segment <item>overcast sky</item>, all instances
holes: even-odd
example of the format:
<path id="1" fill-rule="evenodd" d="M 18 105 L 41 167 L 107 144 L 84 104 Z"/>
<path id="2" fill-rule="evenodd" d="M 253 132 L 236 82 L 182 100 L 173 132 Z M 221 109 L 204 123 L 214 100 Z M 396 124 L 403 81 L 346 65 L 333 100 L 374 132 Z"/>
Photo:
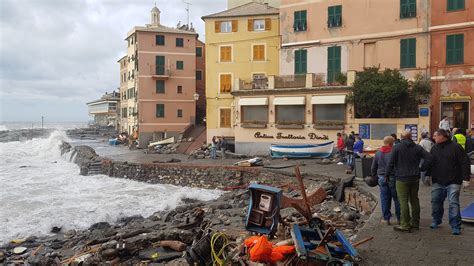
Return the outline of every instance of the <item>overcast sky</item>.
<path id="1" fill-rule="evenodd" d="M 134 25 L 143 25 L 150 22 L 150 11 L 155 2 L 161 11 L 161 23 L 167 26 L 175 26 L 179 21 L 186 22 L 185 5 L 182 0 L 0 0 L 0 121 L 40 121 L 43 115 L 46 121 L 88 121 L 86 102 L 97 99 L 106 91 L 111 91 L 119 87 L 119 67 L 117 60 L 126 53 L 125 35 Z M 185 0 L 191 3 L 190 19 L 200 35 L 200 39 L 204 40 L 204 23 L 199 17 L 226 9 L 226 0 Z"/>

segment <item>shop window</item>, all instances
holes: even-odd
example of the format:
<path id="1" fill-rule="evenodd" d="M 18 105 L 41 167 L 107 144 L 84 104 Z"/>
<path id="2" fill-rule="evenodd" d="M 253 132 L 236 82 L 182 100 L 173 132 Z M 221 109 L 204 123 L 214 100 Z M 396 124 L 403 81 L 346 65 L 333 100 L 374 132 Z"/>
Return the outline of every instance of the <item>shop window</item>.
<path id="1" fill-rule="evenodd" d="M 295 11 L 294 14 L 294 22 L 293 27 L 295 32 L 307 31 L 307 11 L 305 10 L 301 10 L 303 11 Z"/>
<path id="2" fill-rule="evenodd" d="M 229 108 L 222 108 L 224 109 L 220 109 L 220 128 L 230 128 L 231 126 L 231 109 Z"/>
<path id="3" fill-rule="evenodd" d="M 221 74 L 220 77 L 220 92 L 223 93 L 230 93 L 231 91 L 232 85 L 232 75 L 230 74 Z"/>
<path id="4" fill-rule="evenodd" d="M 165 116 L 165 111 L 164 104 L 156 104 L 156 117 L 159 118 L 164 118 Z"/>
<path id="5" fill-rule="evenodd" d="M 315 104 L 313 108 L 313 119 L 315 123 L 321 121 L 331 121 L 344 122 L 345 120 L 346 108 L 344 104 Z"/>
<path id="6" fill-rule="evenodd" d="M 328 28 L 341 27 L 342 25 L 342 5 L 337 5 L 339 6 L 332 6 L 328 7 L 328 20 L 327 22 Z"/>
<path id="7" fill-rule="evenodd" d="M 307 71 L 307 50 L 296 50 L 295 53 L 295 74 L 305 74 Z"/>
<path id="8" fill-rule="evenodd" d="M 232 58 L 232 46 L 221 46 L 220 49 L 220 62 L 231 62 Z"/>
<path id="9" fill-rule="evenodd" d="M 411 18 L 416 17 L 416 0 L 400 0 L 400 18 L 404 19 L 405 18 Z"/>
<path id="10" fill-rule="evenodd" d="M 263 45 L 253 45 L 253 60 L 256 61 L 264 61 L 265 59 L 265 45 L 261 44 Z"/>
<path id="11" fill-rule="evenodd" d="M 335 46 L 331 47 L 328 47 L 327 74 L 327 82 L 330 83 L 334 82 L 336 78 L 341 72 L 341 47 L 339 46 Z"/>
<path id="12" fill-rule="evenodd" d="M 446 64 L 463 64 L 464 62 L 464 35 L 462 34 L 458 34 L 454 35 L 447 35 L 446 38 Z"/>
<path id="13" fill-rule="evenodd" d="M 409 39 L 404 39 L 400 40 L 400 68 L 415 68 L 416 66 L 416 38 L 411 38 Z"/>
<path id="14" fill-rule="evenodd" d="M 465 8 L 465 0 L 447 0 L 447 11 L 453 11 L 464 10 Z"/>
<path id="15" fill-rule="evenodd" d="M 277 124 L 286 125 L 297 124 L 297 125 L 306 123 L 305 122 L 305 105 L 277 105 L 279 106 L 275 106 L 276 110 L 276 122 Z"/>
<path id="16" fill-rule="evenodd" d="M 241 109 L 241 115 L 242 123 L 257 124 L 264 124 L 268 123 L 268 106 L 266 105 L 259 105 L 255 106 L 242 106 Z"/>

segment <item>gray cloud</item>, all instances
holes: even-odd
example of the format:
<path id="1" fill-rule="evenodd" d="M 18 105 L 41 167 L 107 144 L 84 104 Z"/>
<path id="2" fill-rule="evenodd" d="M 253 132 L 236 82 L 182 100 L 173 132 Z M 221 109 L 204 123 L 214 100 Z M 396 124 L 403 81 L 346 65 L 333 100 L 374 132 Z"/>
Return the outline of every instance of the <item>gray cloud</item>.
<path id="1" fill-rule="evenodd" d="M 149 23 L 149 12 L 154 4 L 155 0 L 0 0 L 0 121 L 36 121 L 44 114 L 49 121 L 88 121 L 85 103 L 100 97 L 103 93 L 117 88 L 119 84 L 119 67 L 117 61 L 126 51 L 125 34 L 134 26 Z M 224 10 L 227 0 L 185 0 L 191 3 L 190 19 L 200 35 L 200 39 L 204 40 L 204 23 L 199 17 Z M 157 0 L 156 2 L 162 13 L 161 18 L 162 24 L 174 27 L 180 20 L 183 24 L 186 20 L 185 4 L 180 0 Z"/>

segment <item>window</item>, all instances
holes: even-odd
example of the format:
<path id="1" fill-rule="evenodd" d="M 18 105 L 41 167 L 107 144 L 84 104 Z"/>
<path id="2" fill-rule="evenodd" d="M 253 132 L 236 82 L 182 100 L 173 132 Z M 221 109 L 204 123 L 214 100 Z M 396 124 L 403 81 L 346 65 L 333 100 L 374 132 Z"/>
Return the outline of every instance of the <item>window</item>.
<path id="1" fill-rule="evenodd" d="M 263 124 L 269 123 L 268 122 L 268 106 L 266 105 L 259 105 L 255 106 L 243 106 L 241 107 L 242 115 L 242 123 Z"/>
<path id="2" fill-rule="evenodd" d="M 196 47 L 196 56 L 198 57 L 202 57 L 202 47 Z"/>
<path id="3" fill-rule="evenodd" d="M 253 60 L 256 61 L 261 61 L 265 60 L 265 45 L 261 44 L 263 45 L 253 45 Z"/>
<path id="4" fill-rule="evenodd" d="M 416 38 L 411 38 L 409 39 L 402 39 L 400 42 L 400 68 L 415 68 L 416 66 Z"/>
<path id="5" fill-rule="evenodd" d="M 223 93 L 230 93 L 231 91 L 231 74 L 221 74 L 220 77 L 220 92 Z"/>
<path id="6" fill-rule="evenodd" d="M 261 31 L 265 30 L 265 20 L 253 20 L 253 30 L 256 31 Z"/>
<path id="7" fill-rule="evenodd" d="M 181 70 L 185 69 L 184 68 L 184 62 L 182 61 L 176 61 L 176 69 Z"/>
<path id="8" fill-rule="evenodd" d="M 296 50 L 295 53 L 295 74 L 305 74 L 307 71 L 307 50 Z"/>
<path id="9" fill-rule="evenodd" d="M 182 47 L 184 46 L 184 42 L 183 38 L 176 38 L 176 47 Z"/>
<path id="10" fill-rule="evenodd" d="M 182 94 L 182 87 L 183 86 L 179 85 L 177 87 L 177 94 Z"/>
<path id="11" fill-rule="evenodd" d="M 327 72 L 327 82 L 330 83 L 334 82 L 336 78 L 341 72 L 341 47 L 339 46 L 335 46 L 333 47 L 328 47 L 328 51 Z"/>
<path id="12" fill-rule="evenodd" d="M 328 28 L 338 27 L 342 26 L 342 5 L 337 5 L 339 6 L 332 6 L 328 7 L 328 18 L 327 25 L 328 23 Z"/>
<path id="13" fill-rule="evenodd" d="M 234 20 L 230 21 L 216 21 L 215 24 L 215 32 L 217 33 L 221 32 L 226 33 L 233 32 L 237 32 L 238 25 L 238 21 L 237 20 Z"/>
<path id="14" fill-rule="evenodd" d="M 164 75 L 165 73 L 165 57 L 163 56 L 156 56 L 155 61 L 155 74 L 158 75 Z"/>
<path id="15" fill-rule="evenodd" d="M 463 64 L 464 62 L 464 35 L 462 34 L 458 34 L 454 35 L 447 35 L 446 38 L 446 64 Z"/>
<path id="16" fill-rule="evenodd" d="M 122 118 L 127 118 L 128 113 L 127 112 L 127 108 L 125 107 L 126 108 L 122 108 L 121 112 L 122 114 Z"/>
<path id="17" fill-rule="evenodd" d="M 447 0 L 447 11 L 451 11 L 464 10 L 465 8 L 465 1 L 463 0 Z"/>
<path id="18" fill-rule="evenodd" d="M 156 35 L 156 37 L 155 44 L 158 45 L 165 45 L 165 36 L 163 35 Z"/>
<path id="19" fill-rule="evenodd" d="M 307 27 L 307 23 L 306 19 L 307 15 L 307 11 L 305 10 L 301 11 L 295 11 L 294 14 L 294 22 L 293 27 L 295 32 L 306 31 Z"/>
<path id="20" fill-rule="evenodd" d="M 198 70 L 197 72 L 196 70 L 196 80 L 202 80 L 202 71 Z"/>
<path id="21" fill-rule="evenodd" d="M 276 107 L 275 105 L 276 111 L 276 123 L 281 125 L 300 124 L 304 124 L 305 122 L 305 105 L 277 105 Z"/>
<path id="22" fill-rule="evenodd" d="M 163 118 L 165 117 L 165 113 L 164 104 L 156 104 L 156 117 L 159 118 Z"/>
<path id="23" fill-rule="evenodd" d="M 230 128 L 231 126 L 231 109 L 229 108 L 222 108 L 224 109 L 220 109 L 220 128 Z"/>
<path id="24" fill-rule="evenodd" d="M 314 122 L 319 121 L 345 121 L 345 118 L 346 108 L 344 104 L 315 104 L 313 110 L 314 118 L 313 116 Z"/>
<path id="25" fill-rule="evenodd" d="M 231 62 L 232 60 L 232 46 L 221 46 L 220 49 L 220 62 Z"/>
<path id="26" fill-rule="evenodd" d="M 411 18 L 416 17 L 416 0 L 400 0 L 400 18 Z"/>
<path id="27" fill-rule="evenodd" d="M 159 94 L 164 94 L 165 92 L 165 81 L 163 80 L 156 80 L 156 93 Z"/>
<path id="28" fill-rule="evenodd" d="M 183 114 L 182 109 L 177 109 L 177 117 L 183 117 Z"/>

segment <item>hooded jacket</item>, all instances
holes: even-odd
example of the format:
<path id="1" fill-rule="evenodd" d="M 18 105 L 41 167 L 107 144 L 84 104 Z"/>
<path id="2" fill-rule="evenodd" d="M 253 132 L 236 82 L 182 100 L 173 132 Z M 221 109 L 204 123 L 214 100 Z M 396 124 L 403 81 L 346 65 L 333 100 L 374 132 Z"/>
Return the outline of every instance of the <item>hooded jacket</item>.
<path id="1" fill-rule="evenodd" d="M 416 144 L 410 139 L 402 139 L 401 142 L 393 147 L 391 156 L 385 172 L 385 176 L 395 176 L 398 181 L 403 181 L 405 182 L 418 180 L 420 176 L 420 162 L 423 157 L 424 161 L 421 170 L 424 170 L 430 164 L 431 160 L 431 155 L 420 146 Z"/>
<path id="2" fill-rule="evenodd" d="M 392 148 L 391 146 L 382 146 L 379 151 L 376 152 L 374 160 L 373 159 L 371 170 L 372 176 L 384 176 L 385 174 L 386 167 L 390 159 Z"/>
<path id="3" fill-rule="evenodd" d="M 452 184 L 462 184 L 463 179 L 467 181 L 470 177 L 470 161 L 466 153 L 460 145 L 448 139 L 447 141 L 437 144 L 432 148 L 431 153 L 433 158 L 428 168 L 427 175 L 432 175 L 432 182 L 445 186 Z"/>

